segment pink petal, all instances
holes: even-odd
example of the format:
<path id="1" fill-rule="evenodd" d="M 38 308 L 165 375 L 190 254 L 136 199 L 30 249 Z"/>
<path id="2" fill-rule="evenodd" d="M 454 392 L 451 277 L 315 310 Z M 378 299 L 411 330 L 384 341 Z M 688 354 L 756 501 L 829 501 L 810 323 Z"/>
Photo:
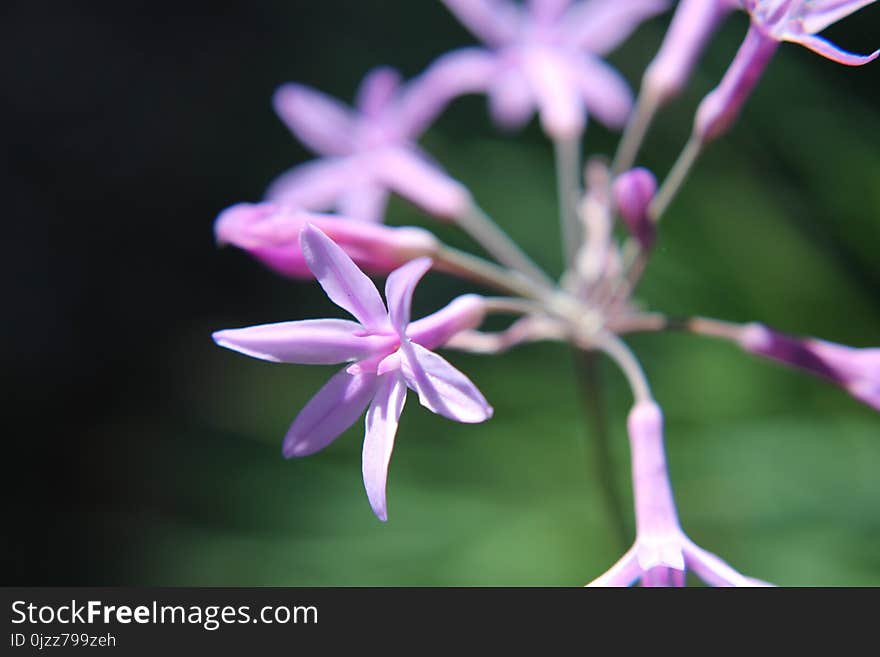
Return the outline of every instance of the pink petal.
<path id="1" fill-rule="evenodd" d="M 401 345 L 401 350 L 404 356 L 401 360 L 402 371 L 408 385 L 418 393 L 421 404 L 433 412 L 453 420 L 465 423 L 477 423 L 485 421 L 493 415 L 493 409 L 473 383 L 462 373 L 440 356 L 416 343 L 405 341 Z"/>
<path id="2" fill-rule="evenodd" d="M 356 105 L 361 114 L 371 118 L 378 117 L 391 103 L 400 86 L 401 77 L 398 71 L 390 67 L 379 67 L 370 71 L 363 80 L 357 93 Z"/>
<path id="3" fill-rule="evenodd" d="M 629 549 L 611 568 L 602 575 L 590 582 L 587 586 L 592 587 L 627 587 L 632 585 L 638 579 L 641 574 L 641 570 L 636 557 L 636 550 L 635 546 Z"/>
<path id="4" fill-rule="evenodd" d="M 493 119 L 504 128 L 511 129 L 519 129 L 527 123 L 535 110 L 535 100 L 528 82 L 519 68 L 512 66 L 499 73 L 488 90 L 489 112 Z"/>
<path id="5" fill-rule="evenodd" d="M 440 0 L 471 33 L 487 44 L 493 46 L 501 46 L 516 39 L 522 22 L 522 14 L 518 7 L 508 0 Z"/>
<path id="6" fill-rule="evenodd" d="M 467 211 L 471 203 L 471 196 L 462 185 L 450 177 L 441 169 L 427 160 L 421 153 L 413 148 L 392 148 L 377 154 L 375 161 L 378 177 L 393 190 L 405 198 L 422 207 L 427 211 L 442 217 L 457 217 Z"/>
<path id="7" fill-rule="evenodd" d="M 301 233 L 300 244 L 307 263 L 331 301 L 352 314 L 365 327 L 371 329 L 387 329 L 387 312 L 378 291 L 373 283 L 355 264 L 344 251 L 314 225 L 310 224 Z"/>
<path id="8" fill-rule="evenodd" d="M 296 166 L 282 174 L 273 181 L 265 194 L 265 199 L 310 210 L 326 210 L 334 207 L 338 199 L 353 183 L 356 174 L 355 169 L 349 158 L 322 158 Z"/>
<path id="9" fill-rule="evenodd" d="M 877 0 L 814 0 L 809 4 L 802 21 L 803 27 L 808 32 L 814 34 L 822 31 L 831 25 Z"/>
<path id="10" fill-rule="evenodd" d="M 398 268 L 389 275 L 386 282 L 385 292 L 391 324 L 401 337 L 405 337 L 407 326 L 410 321 L 412 297 L 415 287 L 423 276 L 432 266 L 431 258 L 418 258 Z"/>
<path id="11" fill-rule="evenodd" d="M 565 17 L 562 30 L 568 43 L 589 52 L 602 55 L 611 51 L 624 40 L 644 21 L 666 10 L 670 4 L 665 0 L 591 0 L 578 3 L 572 7 Z M 709 2 L 715 0 L 703 0 Z"/>
<path id="12" fill-rule="evenodd" d="M 323 449 L 354 423 L 363 412 L 374 395 L 378 382 L 377 377 L 372 374 L 362 374 L 354 377 L 343 370 L 332 377 L 311 399 L 295 418 L 285 437 L 283 445 L 283 453 L 286 458 L 303 457 Z"/>
<path id="13" fill-rule="evenodd" d="M 277 114 L 292 132 L 307 146 L 318 154 L 337 155 L 348 154 L 352 151 L 355 126 L 355 118 L 351 111 L 344 105 L 335 99 L 309 87 L 294 83 L 289 83 L 280 87 L 274 94 L 273 103 Z"/>
<path id="14" fill-rule="evenodd" d="M 625 124 L 632 107 L 632 93 L 625 79 L 616 71 L 602 60 L 588 56 L 581 59 L 573 69 L 583 99 L 589 113 L 609 128 L 618 129 Z"/>
<path id="15" fill-rule="evenodd" d="M 528 7 L 530 16 L 534 22 L 544 25 L 551 25 L 557 21 L 571 4 L 573 0 L 528 0 Z"/>
<path id="16" fill-rule="evenodd" d="M 378 388 L 366 416 L 366 429 L 363 447 L 362 463 L 364 483 L 370 504 L 376 516 L 383 521 L 387 521 L 386 487 L 388 470 L 399 420 L 406 398 L 406 386 L 399 373 L 393 372 L 379 378 Z"/>
<path id="17" fill-rule="evenodd" d="M 253 357 L 268 361 L 303 364 L 332 364 L 362 359 L 370 356 L 388 342 L 388 336 L 366 336 L 361 325 L 352 321 L 337 319 L 319 319 L 268 324 L 239 329 L 218 330 L 211 336 L 218 345 Z"/>
<path id="18" fill-rule="evenodd" d="M 448 53 L 440 57 L 423 73 L 407 84 L 400 96 L 398 114 L 398 129 L 410 139 L 415 139 L 428 127 L 453 99 L 465 94 L 485 92 L 498 68 L 498 58 L 493 52 L 480 48 L 463 48 Z"/>
<path id="19" fill-rule="evenodd" d="M 688 567 L 708 585 L 720 587 L 737 587 L 770 586 L 765 583 L 742 575 L 736 571 L 725 562 L 715 555 L 701 548 L 692 542 L 688 540 L 684 546 L 685 559 Z"/>
<path id="20" fill-rule="evenodd" d="M 486 303 L 483 297 L 473 294 L 467 294 L 456 298 L 443 308 L 423 318 L 409 324 L 407 334 L 410 339 L 428 349 L 433 349 L 444 345 L 456 335 L 464 331 L 479 327 L 486 315 Z"/>
<path id="21" fill-rule="evenodd" d="M 579 87 L 579 82 L 568 58 L 554 51 L 535 48 L 525 54 L 522 61 L 523 71 L 538 105 L 542 127 L 551 137 L 559 139 L 573 138 L 581 133 L 585 125 L 585 110 Z"/>
<path id="22" fill-rule="evenodd" d="M 841 64 L 852 66 L 860 66 L 868 63 L 880 56 L 880 50 L 875 51 L 869 55 L 860 55 L 848 52 L 836 46 L 823 38 L 814 35 L 806 34 L 795 34 L 793 35 L 785 35 L 784 40 L 791 42 L 797 43 L 813 51 L 826 58 Z"/>
<path id="23" fill-rule="evenodd" d="M 379 186 L 367 184 L 362 184 L 354 187 L 347 188 L 339 197 L 336 205 L 340 214 L 361 221 L 379 223 L 383 221 L 389 192 Z"/>

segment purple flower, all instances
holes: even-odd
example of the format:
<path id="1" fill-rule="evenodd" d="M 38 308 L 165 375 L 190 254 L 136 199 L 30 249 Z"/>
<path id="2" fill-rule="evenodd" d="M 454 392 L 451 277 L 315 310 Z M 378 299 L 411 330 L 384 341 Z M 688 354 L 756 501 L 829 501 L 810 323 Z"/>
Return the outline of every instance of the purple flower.
<path id="1" fill-rule="evenodd" d="M 583 131 L 587 111 L 611 128 L 619 128 L 625 123 L 632 104 L 631 92 L 625 80 L 599 57 L 615 48 L 644 20 L 667 8 L 666 0 L 591 0 L 580 2 L 568 0 L 532 0 L 524 9 L 507 0 L 442 0 L 445 4 L 472 33 L 490 47 L 494 64 L 485 81 L 492 117 L 502 125 L 510 128 L 521 127 L 538 110 L 544 130 L 554 138 L 570 138 Z"/>
<path id="2" fill-rule="evenodd" d="M 316 364 L 352 363 L 332 377 L 298 414 L 284 438 L 283 452 L 286 457 L 303 457 L 324 448 L 355 422 L 366 409 L 366 429 L 363 450 L 363 474 L 366 491 L 374 513 L 383 521 L 387 519 L 385 488 L 388 468 L 398 423 L 404 405 L 407 387 L 416 391 L 423 406 L 450 419 L 467 423 L 479 423 L 491 417 L 493 410 L 471 380 L 433 351 L 460 331 L 478 327 L 486 312 L 481 296 L 463 295 L 429 317 L 410 323 L 411 298 L 416 284 L 431 266 L 430 258 L 415 259 L 391 273 L 386 282 L 387 309 L 374 284 L 363 274 L 343 250 L 311 224 L 301 231 L 301 248 L 307 264 L 331 300 L 358 320 L 326 319 L 298 321 L 219 331 L 213 334 L 216 344 L 262 360 L 291 363 Z"/>
<path id="3" fill-rule="evenodd" d="M 612 568 L 592 582 L 589 586 L 629 586 L 640 580 L 643 586 L 684 586 L 686 570 L 690 569 L 706 583 L 715 586 L 756 586 L 764 583 L 741 575 L 716 556 L 699 547 L 685 535 L 680 526 L 668 477 L 663 444 L 663 420 L 660 408 L 652 401 L 643 401 L 636 404 L 629 415 L 628 424 L 631 452 L 636 521 L 636 539 L 634 544 Z"/>
<path id="4" fill-rule="evenodd" d="M 854 66 L 866 64 L 880 55 L 880 50 L 864 56 L 842 50 L 815 34 L 875 0 L 743 0 L 744 6 L 751 16 L 751 25 L 745 39 L 719 85 L 703 99 L 697 111 L 694 133 L 704 143 L 721 135 L 730 127 L 781 42 L 788 41 L 800 44 L 829 59 L 842 64 Z"/>
<path id="5" fill-rule="evenodd" d="M 880 348 L 853 348 L 812 338 L 798 338 L 774 331 L 758 323 L 746 325 L 740 336 L 739 342 L 743 349 L 751 353 L 769 358 L 826 379 L 847 390 L 852 396 L 875 409 L 880 410 Z"/>
<path id="6" fill-rule="evenodd" d="M 649 214 L 649 207 L 656 193 L 657 187 L 656 179 L 651 172 L 643 168 L 635 168 L 620 175 L 613 184 L 613 190 L 615 203 L 622 219 L 631 234 L 636 238 L 643 249 L 647 250 L 651 248 L 656 236 L 656 227 Z"/>
<path id="7" fill-rule="evenodd" d="M 467 211 L 471 203 L 470 195 L 462 185 L 451 178 L 416 145 L 415 141 L 453 96 L 466 88 L 467 73 L 457 69 L 459 83 L 453 84 L 446 72 L 434 72 L 402 87 L 399 75 L 394 69 L 384 67 L 372 70 L 361 83 L 354 110 L 314 89 L 295 83 L 285 84 L 275 92 L 274 105 L 279 117 L 304 144 L 323 157 L 293 168 L 274 181 L 267 193 L 267 199 L 311 210 L 337 209 L 343 215 L 370 221 L 382 221 L 389 192 L 395 192 L 431 213 L 443 217 L 456 217 Z"/>
<path id="8" fill-rule="evenodd" d="M 224 210 L 216 219 L 214 229 L 219 244 L 232 244 L 246 251 L 273 270 L 285 276 L 300 278 L 314 278 L 300 246 L 300 234 L 309 223 L 313 224 L 337 243 L 360 268 L 374 273 L 386 273 L 417 257 L 431 255 L 438 244 L 434 235 L 424 229 L 412 227 L 390 227 L 333 215 L 325 215 L 302 211 L 292 207 L 271 203 L 250 204 L 240 203 Z"/>
<path id="9" fill-rule="evenodd" d="M 709 39 L 726 16 L 734 9 L 741 5 L 740 0 L 681 0 L 659 51 L 644 73 L 643 89 L 658 102 L 663 102 L 678 94 L 683 89 L 700 54 L 705 47 Z"/>

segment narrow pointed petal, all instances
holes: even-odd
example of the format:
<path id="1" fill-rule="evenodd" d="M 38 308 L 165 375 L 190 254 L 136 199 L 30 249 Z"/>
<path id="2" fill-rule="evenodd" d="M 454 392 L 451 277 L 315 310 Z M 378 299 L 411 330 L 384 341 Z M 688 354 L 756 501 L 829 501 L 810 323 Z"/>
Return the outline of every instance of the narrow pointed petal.
<path id="1" fill-rule="evenodd" d="M 338 198 L 352 185 L 356 173 L 349 158 L 322 158 L 294 167 L 276 178 L 270 185 L 265 195 L 266 200 L 315 211 L 328 210 L 335 206 Z"/>
<path id="2" fill-rule="evenodd" d="M 450 177 L 441 169 L 426 159 L 420 152 L 410 148 L 392 148 L 377 154 L 375 162 L 378 174 L 382 181 L 398 194 L 435 215 L 442 217 L 453 217 L 460 216 L 469 209 L 471 202 L 470 195 L 463 185 Z"/>
<path id="3" fill-rule="evenodd" d="M 365 489 L 371 506 L 376 516 L 383 521 L 387 520 L 386 486 L 388 469 L 400 416 L 404 407 L 406 395 L 406 385 L 398 372 L 391 372 L 379 378 L 378 388 L 366 416 L 366 430 L 363 448 L 362 464 Z"/>
<path id="4" fill-rule="evenodd" d="M 587 587 L 629 587 L 639 578 L 641 571 L 636 556 L 636 549 L 634 545 L 606 572 L 589 583 Z"/>
<path id="5" fill-rule="evenodd" d="M 532 19 L 537 23 L 545 25 L 551 25 L 559 20 L 572 3 L 572 0 L 528 0 L 527 6 Z"/>
<path id="6" fill-rule="evenodd" d="M 826 58 L 841 64 L 852 66 L 860 66 L 868 63 L 880 56 L 880 50 L 875 51 L 869 55 L 860 55 L 848 52 L 838 47 L 821 37 L 808 34 L 795 34 L 784 36 L 784 40 L 797 43 L 809 49 Z"/>
<path id="7" fill-rule="evenodd" d="M 603 55 L 611 51 L 627 38 L 642 22 L 666 10 L 670 4 L 665 0 L 592 0 L 578 3 L 567 12 L 562 29 L 565 38 L 568 43 L 592 53 Z"/>
<path id="8" fill-rule="evenodd" d="M 462 373 L 440 356 L 416 343 L 406 341 L 401 344 L 402 357 L 401 362 L 402 368 L 407 384 L 419 394 L 420 403 L 433 412 L 456 421 L 466 423 L 478 423 L 489 419 L 493 413 L 493 409 L 473 383 Z"/>
<path id="9" fill-rule="evenodd" d="M 486 303 L 483 297 L 473 294 L 467 294 L 456 298 L 443 308 L 408 325 L 407 334 L 411 340 L 430 350 L 443 346 L 451 339 L 462 331 L 478 328 L 485 318 L 486 312 Z"/>
<path id="10" fill-rule="evenodd" d="M 815 0 L 809 7 L 802 20 L 803 28 L 808 32 L 814 34 L 822 31 L 831 25 L 864 7 L 873 4 L 877 0 Z"/>
<path id="11" fill-rule="evenodd" d="M 277 114 L 298 139 L 315 152 L 324 155 L 340 155 L 350 153 L 353 146 L 355 123 L 354 115 L 347 107 L 335 99 L 309 87 L 294 83 L 282 85 L 275 93 L 273 99 L 273 104 Z"/>
<path id="12" fill-rule="evenodd" d="M 625 79 L 609 65 L 597 58 L 585 57 L 574 69 L 578 86 L 589 114 L 611 129 L 619 129 L 625 124 L 632 107 L 632 93 Z"/>
<path id="13" fill-rule="evenodd" d="M 387 278 L 385 290 L 387 305 L 392 327 L 397 331 L 401 338 L 405 338 L 407 326 L 410 322 L 412 297 L 415 287 L 424 275 L 432 267 L 432 260 L 428 258 L 418 258 L 402 266 L 391 273 Z"/>
<path id="14" fill-rule="evenodd" d="M 372 374 L 351 375 L 343 369 L 330 379 L 311 399 L 299 413 L 286 434 L 283 445 L 283 453 L 286 458 L 301 457 L 315 453 L 328 445 L 353 424 L 364 411 L 375 393 L 378 382 L 376 376 Z"/>
<path id="15" fill-rule="evenodd" d="M 401 77 L 398 71 L 390 67 L 379 67 L 370 71 L 365 77 L 361 84 L 357 93 L 356 106 L 363 115 L 373 118 L 378 117 L 388 106 L 392 101 L 400 86 Z"/>
<path id="16" fill-rule="evenodd" d="M 351 313 L 365 327 L 371 329 L 383 329 L 387 327 L 387 312 L 378 291 L 373 283 L 355 264 L 338 245 L 317 228 L 310 224 L 301 232 L 300 243 L 305 260 L 330 299 L 337 305 Z"/>
<path id="17" fill-rule="evenodd" d="M 494 121 L 504 128 L 511 130 L 518 129 L 524 126 L 532 116 L 535 110 L 535 101 L 528 82 L 518 67 L 510 67 L 499 73 L 492 83 L 488 90 L 489 113 Z"/>
<path id="18" fill-rule="evenodd" d="M 534 49 L 523 58 L 523 71 L 528 81 L 538 106 L 542 127 L 547 134 L 556 139 L 574 138 L 583 131 L 585 124 L 585 108 L 579 89 L 578 75 L 572 68 L 571 62 L 559 53 L 545 49 Z"/>
<path id="19" fill-rule="evenodd" d="M 741 575 L 720 558 L 698 546 L 689 540 L 684 547 L 685 558 L 687 566 L 708 585 L 719 587 L 740 587 L 773 586 L 764 582 Z"/>
<path id="20" fill-rule="evenodd" d="M 423 73 L 408 83 L 400 95 L 398 114 L 398 129 L 410 139 L 415 140 L 438 117 L 451 101 L 461 95 L 484 92 L 490 85 L 498 69 L 498 57 L 490 51 L 482 48 L 463 48 L 448 53 L 440 57 Z"/>
<path id="21" fill-rule="evenodd" d="M 516 5 L 508 0 L 441 0 L 444 4 L 469 31 L 488 45 L 495 46 L 500 46 L 515 39 L 522 23 L 522 14 Z"/>
<path id="22" fill-rule="evenodd" d="M 347 188 L 339 197 L 336 205 L 340 214 L 361 221 L 376 223 L 381 223 L 384 218 L 389 193 L 381 187 L 376 185 L 363 184 L 358 186 Z"/>
<path id="23" fill-rule="evenodd" d="M 362 359 L 370 356 L 388 342 L 387 336 L 366 336 L 362 326 L 355 322 L 337 319 L 319 319 L 268 324 L 239 329 L 218 330 L 211 336 L 218 345 L 255 358 L 269 361 L 302 364 L 333 364 Z"/>

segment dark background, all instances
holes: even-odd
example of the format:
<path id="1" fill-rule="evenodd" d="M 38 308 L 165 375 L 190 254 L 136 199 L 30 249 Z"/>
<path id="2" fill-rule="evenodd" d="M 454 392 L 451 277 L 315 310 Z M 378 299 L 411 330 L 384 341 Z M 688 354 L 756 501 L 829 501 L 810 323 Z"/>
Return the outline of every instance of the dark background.
<path id="1" fill-rule="evenodd" d="M 389 483 L 390 523 L 374 521 L 360 484 L 360 425 L 324 452 L 299 463 L 280 458 L 280 439 L 295 413 L 329 373 L 322 368 L 286 367 L 251 361 L 216 348 L 208 336 L 216 329 L 332 313 L 314 285 L 280 280 L 240 253 L 213 245 L 212 220 L 222 208 L 241 200 L 257 200 L 274 175 L 309 156 L 273 115 L 268 101 L 277 84 L 296 79 L 348 100 L 368 67 L 391 63 L 411 77 L 444 51 L 473 41 L 440 4 L 428 0 L 287 2 L 5 3 L 0 15 L 6 183 L 3 264 L 4 524 L 2 546 L 3 584 L 356 584 L 581 584 L 611 565 L 621 549 L 602 513 L 595 471 L 567 351 L 557 344 L 523 348 L 503 358 L 449 357 L 475 380 L 496 408 L 496 419 L 481 427 L 462 427 L 430 415 L 409 400 Z M 880 344 L 880 134 L 880 63 L 849 70 L 786 43 L 775 59 L 734 131 L 708 153 L 674 206 L 640 296 L 652 307 L 680 314 L 699 313 L 735 320 L 759 319 L 783 329 L 861 346 Z M 830 386 L 741 356 L 729 347 L 684 336 L 646 336 L 633 339 L 666 412 L 671 469 L 685 528 L 696 540 L 750 574 L 784 584 L 880 584 L 880 482 L 880 418 Z M 522 135 L 502 135 L 489 124 L 481 97 L 458 100 L 422 142 L 542 264 L 559 273 L 552 153 L 534 123 Z M 685 140 L 697 101 L 718 81 L 746 27 L 741 14 L 730 20 L 707 54 L 688 93 L 663 112 L 646 145 L 643 163 L 664 173 Z M 669 16 L 646 23 L 611 59 L 635 83 L 656 49 Z M 829 36 L 858 53 L 876 49 L 880 12 L 875 5 L 828 31 Z M 619 379 L 607 369 L 618 485 L 625 496 L 629 485 L 623 423 L 628 399 Z M 418 291 L 416 310 L 429 312 L 468 286 L 434 276 Z M 611 153 L 615 137 L 591 124 L 586 151 Z M 433 225 L 404 202 L 394 201 L 390 222 Z"/>

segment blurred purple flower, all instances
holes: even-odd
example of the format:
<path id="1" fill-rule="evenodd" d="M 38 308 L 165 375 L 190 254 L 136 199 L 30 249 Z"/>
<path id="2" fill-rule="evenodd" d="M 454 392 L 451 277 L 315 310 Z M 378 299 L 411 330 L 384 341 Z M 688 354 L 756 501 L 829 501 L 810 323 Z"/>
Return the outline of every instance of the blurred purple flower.
<path id="1" fill-rule="evenodd" d="M 462 57 L 478 63 L 485 76 L 484 85 L 489 97 L 490 112 L 497 123 L 510 128 L 522 127 L 537 109 L 545 132 L 555 138 L 569 138 L 577 135 L 584 129 L 587 111 L 611 128 L 621 128 L 625 122 L 632 106 L 632 94 L 625 80 L 600 58 L 615 48 L 644 20 L 666 9 L 667 0 L 531 0 L 526 8 L 521 8 L 508 0 L 441 0 L 464 25 L 492 51 L 482 51 L 482 61 L 474 50 L 460 51 Z M 487 55 L 491 56 L 492 66 L 485 65 Z"/>
<path id="2" fill-rule="evenodd" d="M 366 491 L 374 513 L 383 521 L 387 519 L 386 494 L 387 471 L 408 387 L 416 391 L 423 406 L 450 419 L 467 423 L 485 422 L 494 412 L 481 393 L 466 376 L 433 351 L 462 330 L 477 328 L 486 312 L 481 296 L 463 295 L 432 315 L 410 323 L 411 298 L 416 284 L 431 266 L 430 258 L 415 259 L 391 273 L 386 281 L 387 308 L 374 284 L 364 275 L 342 249 L 312 224 L 301 232 L 301 248 L 307 264 L 331 300 L 354 316 L 357 322 L 339 319 L 305 320 L 218 331 L 212 335 L 217 344 L 256 358 L 278 362 L 312 364 L 354 363 L 336 373 L 299 413 L 284 438 L 283 452 L 286 457 L 303 457 L 324 448 L 355 422 L 367 408 L 363 458 L 363 474 Z"/>
<path id="3" fill-rule="evenodd" d="M 742 348 L 751 353 L 769 358 L 826 379 L 847 390 L 852 396 L 875 409 L 880 410 L 880 348 L 853 348 L 812 338 L 798 338 L 771 330 L 761 324 L 753 323 L 744 328 L 739 341 Z"/>
<path id="4" fill-rule="evenodd" d="M 216 218 L 214 229 L 218 244 L 232 244 L 246 251 L 276 272 L 286 276 L 298 278 L 314 278 L 300 246 L 300 233 L 310 222 L 330 237 L 360 268 L 373 273 L 387 273 L 409 261 L 421 256 L 430 256 L 438 243 L 434 235 L 424 229 L 413 227 L 391 227 L 352 219 L 336 215 L 317 214 L 274 203 L 240 203 L 226 209 Z"/>
<path id="5" fill-rule="evenodd" d="M 468 90 L 467 77 L 472 73 L 458 69 L 447 71 L 430 70 L 409 84 L 402 86 L 399 75 L 394 69 L 384 67 L 371 70 L 362 83 L 353 109 L 314 89 L 295 83 L 284 84 L 275 92 L 274 101 L 276 112 L 289 129 L 309 148 L 323 157 L 295 167 L 275 180 L 267 192 L 267 199 L 311 210 L 336 209 L 345 216 L 375 222 L 382 221 L 389 193 L 395 192 L 431 213 L 443 217 L 456 217 L 467 211 L 471 203 L 470 195 L 463 185 L 451 178 L 416 145 L 415 141 L 453 97 Z"/>
<path id="6" fill-rule="evenodd" d="M 800 44 L 830 60 L 850 66 L 863 65 L 877 58 L 880 50 L 868 55 L 858 55 L 845 51 L 815 34 L 876 0 L 743 0 L 743 5 L 751 17 L 751 26 L 741 46 L 719 85 L 703 99 L 698 109 L 695 124 L 695 135 L 704 143 L 725 133 L 735 119 L 781 42 L 786 41 Z"/>
<path id="7" fill-rule="evenodd" d="M 685 535 L 680 526 L 669 481 L 663 445 L 663 419 L 661 409 L 652 401 L 643 401 L 636 404 L 629 415 L 628 426 L 631 449 L 632 469 L 636 519 L 636 539 L 634 544 L 613 567 L 588 586 L 629 586 L 640 580 L 643 586 L 684 586 L 686 569 L 690 569 L 706 583 L 715 586 L 761 586 L 767 584 L 740 574 L 716 556 L 699 547 Z"/>

